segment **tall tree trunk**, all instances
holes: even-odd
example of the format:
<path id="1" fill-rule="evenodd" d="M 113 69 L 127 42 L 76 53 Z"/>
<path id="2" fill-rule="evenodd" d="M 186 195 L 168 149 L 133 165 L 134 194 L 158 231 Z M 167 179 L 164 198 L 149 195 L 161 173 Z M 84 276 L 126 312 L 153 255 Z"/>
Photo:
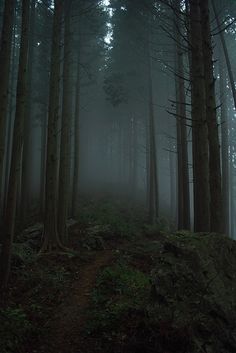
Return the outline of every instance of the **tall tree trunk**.
<path id="1" fill-rule="evenodd" d="M 129 138 L 130 148 L 129 155 L 130 159 L 129 164 L 129 187 L 131 200 L 134 201 L 136 197 L 136 193 L 137 181 L 136 179 L 137 175 L 137 124 L 135 116 L 133 115 L 130 120 L 129 129 Z M 119 146 L 121 146 L 120 143 Z"/>
<path id="2" fill-rule="evenodd" d="M 148 70 L 148 79 L 149 101 L 149 174 L 148 172 L 149 178 L 149 198 L 148 196 L 149 204 L 149 219 L 150 223 L 154 224 L 158 216 L 159 210 L 158 201 L 159 203 L 158 196 L 158 190 L 157 171 L 157 167 L 156 144 L 156 140 L 155 123 L 154 119 L 153 96 L 153 88 L 151 66 L 151 53 L 149 48 L 149 56 L 148 61 L 149 59 Z"/>
<path id="3" fill-rule="evenodd" d="M 209 174 L 208 141 L 208 135 L 206 119 L 206 102 L 203 57 L 202 48 L 202 43 L 201 28 L 199 4 L 198 0 L 189 0 L 190 16 L 190 34 L 191 48 L 190 73 L 192 88 L 192 123 L 193 129 L 192 133 L 193 137 L 193 169 L 194 191 L 194 227 L 195 231 L 210 231 L 209 188 Z"/>
<path id="4" fill-rule="evenodd" d="M 50 90 L 48 119 L 47 140 L 46 163 L 46 173 L 45 196 L 45 206 L 44 225 L 43 244 L 40 252 L 50 251 L 62 246 L 58 235 L 57 218 L 57 197 L 58 175 L 58 156 L 57 145 L 58 127 L 59 105 L 60 75 L 60 63 L 61 55 L 60 57 L 61 35 L 61 25 L 63 9 L 63 5 L 60 0 L 55 0 L 54 16 L 53 23 L 52 49 L 51 54 L 50 86 Z"/>
<path id="5" fill-rule="evenodd" d="M 30 171 L 32 155 L 31 146 L 31 141 L 32 119 L 31 115 L 32 111 L 31 109 L 32 103 L 32 80 L 34 53 L 34 43 L 35 21 L 35 10 L 36 0 L 31 1 L 30 26 L 29 51 L 28 60 L 28 93 L 27 100 L 25 117 L 24 136 L 24 142 L 22 163 L 21 192 L 21 204 L 20 219 L 21 227 L 23 228 L 27 225 L 27 221 L 29 218 L 29 214 L 30 210 L 29 206 L 30 200 L 29 190 L 31 179 Z"/>
<path id="6" fill-rule="evenodd" d="M 231 119 L 230 128 L 230 187 L 230 231 L 231 237 L 235 239 L 235 184 L 234 165 L 234 149 L 233 136 L 232 121 Z"/>
<path id="7" fill-rule="evenodd" d="M 181 39 L 181 29 L 179 16 L 180 15 L 176 13 L 175 19 L 176 25 L 175 29 L 176 35 L 176 59 L 177 75 L 176 79 L 177 83 L 176 97 L 177 115 L 177 121 L 178 161 L 178 173 L 179 185 L 178 189 L 179 201 L 179 228 L 190 229 L 190 204 L 189 181 L 188 156 L 187 132 L 186 123 L 187 125 L 186 116 L 186 104 L 185 93 L 184 70 L 184 64 L 183 57 L 184 53 L 182 48 L 183 46 Z M 180 1 L 178 0 L 176 2 L 176 10 L 179 11 L 180 7 Z"/>
<path id="8" fill-rule="evenodd" d="M 77 215 L 79 204 L 79 186 L 80 182 L 79 177 L 80 153 L 80 57 L 78 54 L 77 65 L 77 71 L 76 92 L 76 96 L 75 109 L 74 120 L 75 118 L 74 129 L 74 164 L 73 183 L 73 187 L 72 206 L 73 216 L 76 217 Z"/>
<path id="9" fill-rule="evenodd" d="M 146 176 L 146 201 L 147 209 L 149 209 L 150 201 L 150 137 L 149 120 L 149 116 L 147 116 L 147 118 L 145 122 L 145 152 Z M 149 217 L 150 219 L 150 215 L 149 213 Z"/>
<path id="10" fill-rule="evenodd" d="M 1 40 L 0 55 L 0 112 L 0 209 L 2 209 L 3 203 L 2 191 L 3 175 L 3 171 L 5 146 L 6 124 L 8 112 L 9 87 L 10 67 L 11 62 L 12 42 L 12 37 L 14 25 L 14 12 L 15 0 L 5 0 L 3 18 L 3 23 Z"/>
<path id="11" fill-rule="evenodd" d="M 183 224 L 184 220 L 183 211 L 184 206 L 183 197 L 183 161 L 182 154 L 181 133 L 181 127 L 180 108 L 180 104 L 177 103 L 179 100 L 179 80 L 177 77 L 175 81 L 176 86 L 176 114 L 177 122 L 176 126 L 177 144 L 177 195 L 178 205 L 177 209 L 178 219 L 178 229 L 183 229 Z"/>
<path id="12" fill-rule="evenodd" d="M 16 44 L 16 23 L 15 23 L 13 31 L 12 51 L 11 60 L 10 85 L 9 109 L 8 115 L 7 134 L 6 145 L 5 158 L 4 189 L 3 187 L 4 192 L 3 193 L 4 199 L 3 214 L 6 207 L 7 192 L 8 188 L 9 176 L 11 159 L 12 141 L 12 137 L 13 129 L 15 114 L 15 102 L 16 80 L 15 78 L 16 74 L 15 69 L 17 66 L 17 57 L 18 59 Z"/>
<path id="13" fill-rule="evenodd" d="M 215 91 L 215 80 L 213 70 L 213 54 L 211 38 L 210 19 L 208 0 L 200 0 L 201 21 L 202 33 L 202 40 L 204 63 L 204 73 L 206 97 L 206 114 L 208 129 L 209 151 L 209 173 L 210 195 L 210 231 L 222 233 L 223 229 L 222 223 L 223 217 L 221 177 L 220 148 L 216 110 Z"/>
<path id="14" fill-rule="evenodd" d="M 41 221 L 44 217 L 45 211 L 45 190 L 46 164 L 46 153 L 47 133 L 47 121 L 46 116 L 41 117 L 43 118 L 41 126 L 41 137 L 40 141 L 41 149 L 40 170 L 40 203 L 39 207 L 40 207 L 39 211 Z"/>
<path id="15" fill-rule="evenodd" d="M 134 117 L 133 122 L 133 178 L 132 176 L 133 181 L 132 186 L 133 200 L 135 201 L 137 198 L 138 182 L 137 178 L 138 174 L 137 168 L 138 168 L 138 129 L 138 124 L 137 117 Z"/>
<path id="16" fill-rule="evenodd" d="M 71 132 L 72 110 L 73 98 L 72 63 L 73 59 L 72 54 L 72 36 L 70 20 L 71 13 L 70 9 L 71 5 L 71 0 L 65 2 L 64 9 L 64 19 L 65 23 L 64 38 L 64 53 L 63 76 L 63 94 L 62 117 L 61 135 L 60 152 L 59 188 L 58 213 L 58 230 L 60 238 L 64 244 L 67 240 L 67 222 L 69 205 L 70 195 L 70 183 L 71 165 L 70 158 L 71 146 L 70 142 L 71 138 Z"/>
<path id="17" fill-rule="evenodd" d="M 171 219 L 175 224 L 176 220 L 176 163 L 175 152 L 173 144 L 170 138 L 169 145 L 169 160 L 170 180 L 170 203 Z"/>
<path id="18" fill-rule="evenodd" d="M 14 126 L 13 143 L 11 164 L 10 171 L 9 184 L 6 207 L 4 218 L 4 236 L 1 256 L 0 261 L 0 286 L 2 289 L 7 287 L 10 272 L 11 256 L 11 252 L 14 233 L 17 198 L 17 191 L 19 183 L 21 165 L 23 142 L 24 121 L 27 90 L 27 64 L 28 56 L 29 34 L 29 22 L 30 0 L 22 0 L 22 20 L 21 39 L 17 89 L 16 112 Z"/>
<path id="19" fill-rule="evenodd" d="M 229 211 L 230 213 L 229 204 L 229 141 L 228 136 L 229 128 L 228 123 L 227 100 L 227 96 L 226 92 L 227 88 L 227 82 L 223 56 L 221 55 L 219 64 L 220 72 L 220 85 L 221 107 L 221 128 L 222 144 L 221 149 L 222 171 L 222 183 L 223 205 L 223 231 L 229 236 Z"/>

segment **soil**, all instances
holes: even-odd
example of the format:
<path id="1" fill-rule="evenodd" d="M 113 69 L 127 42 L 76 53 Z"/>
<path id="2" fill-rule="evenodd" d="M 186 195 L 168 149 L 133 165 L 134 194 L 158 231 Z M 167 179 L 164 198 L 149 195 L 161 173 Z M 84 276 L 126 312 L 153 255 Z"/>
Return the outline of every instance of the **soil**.
<path id="1" fill-rule="evenodd" d="M 111 250 L 102 250 L 96 254 L 92 262 L 82 267 L 78 276 L 78 280 L 74 283 L 68 296 L 65 301 L 57 308 L 57 312 L 47 324 L 48 331 L 49 333 L 45 341 L 38 350 L 34 350 L 34 352 L 45 353 L 83 353 L 83 336 L 80 334 L 86 321 L 86 310 L 88 309 L 90 301 L 90 296 L 96 281 L 97 274 L 106 266 L 112 263 L 114 256 L 114 252 Z"/>

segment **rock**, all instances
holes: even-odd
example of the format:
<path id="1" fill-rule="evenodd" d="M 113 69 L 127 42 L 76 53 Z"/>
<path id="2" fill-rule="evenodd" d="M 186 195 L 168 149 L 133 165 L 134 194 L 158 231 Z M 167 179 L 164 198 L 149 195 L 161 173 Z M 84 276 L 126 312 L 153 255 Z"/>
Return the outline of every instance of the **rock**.
<path id="1" fill-rule="evenodd" d="M 163 250 L 155 256 L 155 267 L 151 273 L 152 291 L 151 295 L 152 301 L 156 302 L 157 308 L 155 312 L 157 322 L 167 321 L 172 318 L 168 328 L 171 341 L 171 331 L 174 327 L 179 332 L 188 326 L 190 340 L 187 353 L 196 352 L 230 353 L 236 352 L 236 243 L 225 236 L 214 234 L 183 234 L 179 234 L 165 237 L 161 241 Z M 151 310 L 153 316 L 153 306 Z M 158 334 L 158 326 L 156 329 Z"/>

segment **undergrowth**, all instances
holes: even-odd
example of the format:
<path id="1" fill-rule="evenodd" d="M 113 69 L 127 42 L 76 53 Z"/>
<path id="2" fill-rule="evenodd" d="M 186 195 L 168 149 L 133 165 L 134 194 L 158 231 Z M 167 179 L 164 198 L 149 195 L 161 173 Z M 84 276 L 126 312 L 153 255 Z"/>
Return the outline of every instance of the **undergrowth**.
<path id="1" fill-rule="evenodd" d="M 123 318 L 125 321 L 126 316 L 139 311 L 142 310 L 149 296 L 150 290 L 150 282 L 148 276 L 141 272 L 124 263 L 117 263 L 116 265 L 106 268 L 100 275 L 97 281 L 96 286 L 93 292 L 92 299 L 93 305 L 92 305 L 90 314 L 91 318 L 88 325 L 87 330 L 91 334 L 102 329 L 115 328 L 120 324 Z"/>
<path id="2" fill-rule="evenodd" d="M 142 209 L 142 212 L 137 208 L 130 205 L 122 205 L 118 202 L 105 200 L 101 202 L 96 202 L 98 201 L 84 203 L 81 207 L 78 213 L 78 220 L 81 225 L 92 226 L 102 226 L 109 227 L 110 234 L 124 238 L 128 238 L 130 237 L 137 236 L 140 232 L 145 222 L 145 218 Z"/>
<path id="3" fill-rule="evenodd" d="M 6 353 L 15 352 L 17 347 L 22 344 L 33 331 L 33 326 L 30 321 L 22 307 L 17 307 L 8 307 L 4 309 L 0 309 L 0 323 L 1 321 L 0 330 L 0 353 Z"/>
<path id="4" fill-rule="evenodd" d="M 24 247 L 16 245 L 14 248 L 14 263 L 11 281 L 11 285 L 8 303 L 0 309 L 0 353 L 26 353 L 25 348 L 32 341 L 38 340 L 40 336 L 44 334 L 43 324 L 50 318 L 55 306 L 58 306 L 63 299 L 63 291 L 69 280 L 70 274 L 66 267 L 54 260 L 44 259 L 39 259 L 36 255 L 36 253 L 25 251 Z"/>

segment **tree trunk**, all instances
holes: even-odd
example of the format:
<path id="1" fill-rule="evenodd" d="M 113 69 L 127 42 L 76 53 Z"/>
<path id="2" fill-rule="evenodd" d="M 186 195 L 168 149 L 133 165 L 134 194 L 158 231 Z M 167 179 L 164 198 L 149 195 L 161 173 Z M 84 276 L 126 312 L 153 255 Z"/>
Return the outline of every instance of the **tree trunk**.
<path id="1" fill-rule="evenodd" d="M 0 287 L 3 289 L 7 287 L 10 272 L 11 254 L 15 223 L 15 219 L 17 199 L 17 191 L 19 183 L 20 174 L 23 143 L 23 139 L 24 121 L 26 100 L 27 84 L 27 65 L 28 55 L 29 33 L 29 22 L 30 0 L 22 0 L 22 20 L 21 39 L 17 89 L 16 112 L 14 125 L 13 142 L 12 154 L 10 171 L 9 184 L 6 207 L 4 218 L 4 236 L 0 264 Z"/>
<path id="2" fill-rule="evenodd" d="M 15 115 L 15 98 L 16 84 L 17 84 L 15 79 L 16 74 L 15 69 L 17 66 L 17 61 L 18 54 L 17 56 L 16 39 L 16 23 L 15 23 L 13 31 L 12 51 L 11 60 L 10 85 L 9 109 L 8 115 L 7 134 L 6 144 L 5 158 L 5 161 L 4 184 L 3 190 L 4 190 L 3 194 L 4 198 L 3 207 L 3 215 L 6 208 L 7 191 L 8 189 L 9 176 L 11 159 L 12 141 L 13 128 Z"/>
<path id="3" fill-rule="evenodd" d="M 201 21 L 202 33 L 202 42 L 204 62 L 204 73 L 206 97 L 206 114 L 208 129 L 209 151 L 209 173 L 210 195 L 210 231 L 221 233 L 223 230 L 222 224 L 223 216 L 222 197 L 221 178 L 220 151 L 217 117 L 216 113 L 215 90 L 215 80 L 213 72 L 213 53 L 211 39 L 210 18 L 208 0 L 200 0 Z"/>
<path id="4" fill-rule="evenodd" d="M 71 127 L 72 113 L 73 95 L 72 91 L 73 87 L 72 76 L 72 60 L 73 62 L 72 53 L 72 35 L 70 26 L 70 19 L 71 11 L 70 13 L 71 1 L 65 2 L 64 15 L 65 26 L 64 35 L 64 52 L 63 75 L 63 94 L 62 117 L 61 135 L 60 152 L 59 188 L 58 213 L 58 230 L 60 238 L 64 244 L 67 240 L 68 235 L 67 232 L 67 222 L 69 205 L 70 195 L 70 179 L 71 165 L 70 158 L 71 146 L 70 142 L 71 138 Z"/>
<path id="5" fill-rule="evenodd" d="M 24 135 L 24 142 L 22 163 L 21 192 L 21 201 L 20 218 L 21 228 L 27 227 L 27 221 L 29 218 L 30 206 L 29 208 L 30 198 L 29 191 L 31 180 L 30 170 L 32 157 L 31 142 L 32 119 L 31 115 L 32 95 L 32 80 L 34 53 L 34 42 L 35 20 L 35 8 L 36 0 L 32 0 L 31 3 L 30 26 L 29 50 L 28 59 L 28 94 L 27 98 L 25 118 Z"/>
<path id="6" fill-rule="evenodd" d="M 183 211 L 184 206 L 183 197 L 183 160 L 182 155 L 181 134 L 181 125 L 180 110 L 180 106 L 177 102 L 179 101 L 179 82 L 178 78 L 176 78 L 176 114 L 177 122 L 176 126 L 177 144 L 177 187 L 178 205 L 177 209 L 178 219 L 178 229 L 183 229 L 183 224 L 184 220 Z"/>
<path id="7" fill-rule="evenodd" d="M 53 32 L 52 43 L 51 60 L 49 106 L 48 117 L 47 140 L 46 163 L 46 172 L 45 195 L 45 208 L 44 225 L 43 244 L 40 252 L 47 252 L 62 246 L 58 235 L 57 218 L 57 197 L 58 175 L 58 162 L 57 143 L 58 127 L 59 105 L 60 75 L 60 64 L 61 26 L 63 6 L 59 0 L 56 0 L 55 3 L 53 25 Z"/>
<path id="8" fill-rule="evenodd" d="M 76 217 L 77 215 L 79 204 L 79 186 L 80 182 L 79 177 L 80 155 L 80 58 L 78 54 L 77 72 L 76 91 L 75 113 L 74 116 L 75 120 L 74 135 L 74 164 L 73 185 L 73 189 L 72 206 L 73 216 Z"/>
<path id="9" fill-rule="evenodd" d="M 154 119 L 153 98 L 153 88 L 151 68 L 151 52 L 149 52 L 149 57 L 148 72 L 149 106 L 149 174 L 148 172 L 149 178 L 149 219 L 150 223 L 154 224 L 158 216 L 159 211 L 158 200 L 158 192 L 157 169 L 156 142 L 155 123 Z"/>
<path id="10" fill-rule="evenodd" d="M 0 55 L 0 112 L 0 209 L 2 209 L 3 203 L 2 191 L 3 175 L 3 171 L 5 146 L 6 124 L 8 112 L 9 87 L 10 67 L 11 62 L 12 42 L 12 37 L 14 25 L 14 0 L 5 0 L 4 11 L 3 16 L 3 23 L 1 40 Z"/>
<path id="11" fill-rule="evenodd" d="M 223 230 L 225 234 L 229 235 L 229 211 L 230 213 L 229 204 L 229 140 L 228 136 L 229 128 L 228 123 L 227 100 L 227 96 L 226 92 L 227 88 L 227 83 L 226 74 L 224 66 L 224 58 L 221 56 L 219 64 L 220 72 L 220 85 L 221 107 L 221 128 L 222 144 L 221 149 L 222 171 L 222 183 L 223 205 Z"/>
<path id="12" fill-rule="evenodd" d="M 198 0 L 190 0 L 190 32 L 191 50 L 190 73 L 192 88 L 192 109 L 193 159 L 194 200 L 194 228 L 197 232 L 210 230 L 209 195 L 209 173 L 208 150 L 208 142 L 206 116 L 206 102 L 205 87 L 203 58 L 202 47 L 201 24 L 200 19 L 200 12 Z"/>
<path id="13" fill-rule="evenodd" d="M 176 162 L 174 146 L 170 138 L 169 145 L 169 161 L 170 181 L 170 203 L 171 219 L 175 224 L 176 222 Z"/>
<path id="14" fill-rule="evenodd" d="M 178 13 L 175 17 L 176 27 L 175 26 L 176 36 L 176 65 L 177 69 L 176 78 L 177 88 L 176 93 L 177 121 L 177 125 L 178 167 L 178 173 L 179 185 L 178 189 L 179 205 L 179 228 L 190 229 L 190 204 L 189 181 L 188 156 L 187 131 L 186 124 L 187 124 L 186 117 L 186 104 L 185 93 L 184 70 L 184 66 L 183 57 L 184 53 L 182 48 L 183 44 L 181 38 L 181 31 L 179 15 Z M 180 2 L 177 0 L 176 5 L 176 11 L 179 11 L 180 7 Z"/>
<path id="15" fill-rule="evenodd" d="M 232 122 L 231 120 L 230 127 L 230 187 L 230 233 L 232 238 L 235 239 L 235 193 L 235 184 L 234 165 L 234 150 L 233 135 L 234 133 L 232 127 Z"/>

